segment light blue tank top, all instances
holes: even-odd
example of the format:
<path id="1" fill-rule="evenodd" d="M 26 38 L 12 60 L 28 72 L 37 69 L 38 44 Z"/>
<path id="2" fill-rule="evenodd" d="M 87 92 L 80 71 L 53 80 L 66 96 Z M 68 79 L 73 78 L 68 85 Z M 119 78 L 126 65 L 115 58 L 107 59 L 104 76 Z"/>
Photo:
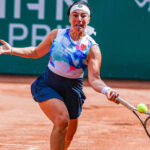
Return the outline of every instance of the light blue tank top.
<path id="1" fill-rule="evenodd" d="M 87 68 L 87 61 L 86 59 L 90 49 L 92 45 L 96 44 L 96 42 L 88 35 L 84 36 L 81 40 L 77 41 L 73 41 L 70 36 L 70 32 L 69 34 L 70 29 L 58 29 L 58 31 L 56 39 L 54 39 L 50 49 L 50 60 L 48 64 L 49 69 L 53 72 L 61 76 L 69 78 L 79 78 L 83 77 L 84 70 Z"/>

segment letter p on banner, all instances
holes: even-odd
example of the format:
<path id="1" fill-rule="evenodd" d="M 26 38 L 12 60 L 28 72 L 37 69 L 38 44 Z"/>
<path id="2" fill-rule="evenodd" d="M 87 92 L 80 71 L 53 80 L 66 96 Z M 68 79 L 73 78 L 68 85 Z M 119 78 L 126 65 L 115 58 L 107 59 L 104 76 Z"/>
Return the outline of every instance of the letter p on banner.
<path id="1" fill-rule="evenodd" d="M 28 30 L 26 26 L 22 24 L 10 24 L 9 27 L 9 42 L 13 47 L 14 41 L 19 41 L 23 40 L 27 37 L 28 33 Z M 21 29 L 23 31 L 21 35 L 15 35 L 15 29 Z"/>

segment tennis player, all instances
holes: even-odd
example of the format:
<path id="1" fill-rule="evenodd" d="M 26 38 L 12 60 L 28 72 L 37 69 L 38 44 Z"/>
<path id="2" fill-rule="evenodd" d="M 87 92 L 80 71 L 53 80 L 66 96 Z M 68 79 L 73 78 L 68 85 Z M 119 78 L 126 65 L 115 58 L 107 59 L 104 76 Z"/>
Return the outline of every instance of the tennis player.
<path id="1" fill-rule="evenodd" d="M 86 97 L 82 90 L 83 86 L 83 73 L 86 68 L 88 68 L 88 79 L 90 84 L 92 88 L 96 90 L 97 92 L 105 94 L 108 99 L 113 102 L 118 103 L 116 98 L 119 94 L 114 90 L 106 85 L 100 78 L 101 54 L 100 49 L 98 45 L 90 36 L 86 34 L 86 28 L 90 21 L 91 11 L 87 3 L 79 1 L 80 2 L 74 2 L 69 8 L 67 13 L 69 17 L 69 21 L 71 25 L 71 27 L 67 29 L 55 29 L 49 33 L 45 40 L 40 43 L 37 47 L 32 47 L 18 48 L 12 47 L 6 42 L 2 40 L 0 42 L 4 44 L 0 48 L 0 54 L 9 54 L 27 58 L 39 58 L 50 52 L 50 59 L 46 71 L 35 80 L 31 86 L 31 91 L 34 99 L 39 105 L 42 110 L 45 114 L 53 123 L 53 128 L 50 139 L 50 144 L 51 150 L 66 150 L 70 144 L 76 131 L 78 124 L 78 119 L 81 113 L 83 104 L 86 98 Z"/>

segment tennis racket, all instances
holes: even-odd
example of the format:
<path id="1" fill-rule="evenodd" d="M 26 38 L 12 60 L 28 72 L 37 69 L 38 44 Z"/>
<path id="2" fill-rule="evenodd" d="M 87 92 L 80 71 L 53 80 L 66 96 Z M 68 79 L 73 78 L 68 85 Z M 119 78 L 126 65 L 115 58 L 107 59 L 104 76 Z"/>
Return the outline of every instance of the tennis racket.
<path id="1" fill-rule="evenodd" d="M 136 108 L 132 105 L 127 102 L 123 99 L 119 97 L 115 98 L 123 105 L 134 113 L 137 118 L 139 119 L 145 130 L 149 138 L 150 138 L 150 113 L 149 112 L 141 113 L 147 115 L 146 119 L 143 121 L 140 117 L 137 112 L 138 112 L 137 108 Z"/>

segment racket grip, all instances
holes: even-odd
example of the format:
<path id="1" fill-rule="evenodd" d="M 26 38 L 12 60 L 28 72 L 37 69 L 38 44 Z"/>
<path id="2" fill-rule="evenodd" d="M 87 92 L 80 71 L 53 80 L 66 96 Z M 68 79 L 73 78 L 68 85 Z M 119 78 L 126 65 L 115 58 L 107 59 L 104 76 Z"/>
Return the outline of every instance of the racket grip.
<path id="1" fill-rule="evenodd" d="M 127 108 L 131 110 L 132 111 L 137 110 L 134 106 L 130 104 L 120 97 L 115 98 L 123 105 Z"/>

